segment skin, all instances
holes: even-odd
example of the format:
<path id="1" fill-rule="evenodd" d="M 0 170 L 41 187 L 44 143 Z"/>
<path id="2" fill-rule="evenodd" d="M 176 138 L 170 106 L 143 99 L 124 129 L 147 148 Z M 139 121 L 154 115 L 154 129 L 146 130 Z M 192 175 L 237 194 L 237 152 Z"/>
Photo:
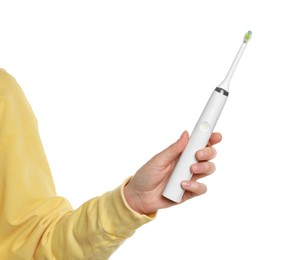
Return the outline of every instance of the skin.
<path id="1" fill-rule="evenodd" d="M 124 190 L 124 194 L 127 202 L 131 208 L 139 213 L 148 215 L 156 212 L 160 209 L 170 207 L 178 204 L 167 199 L 162 196 L 162 193 L 169 177 L 180 155 L 185 148 L 189 138 L 188 132 L 185 131 L 177 141 L 161 152 L 157 154 L 144 165 L 140 168 L 125 187 Z M 181 184 L 185 191 L 184 195 L 180 204 L 196 196 L 204 194 L 208 189 L 205 184 L 196 181 L 211 174 L 215 171 L 215 164 L 209 161 L 216 157 L 216 151 L 213 146 L 221 141 L 222 137 L 220 133 L 213 133 L 208 143 L 207 147 L 197 151 L 196 155 L 197 163 L 193 164 L 190 168 L 193 175 L 190 181 L 183 181 Z"/>

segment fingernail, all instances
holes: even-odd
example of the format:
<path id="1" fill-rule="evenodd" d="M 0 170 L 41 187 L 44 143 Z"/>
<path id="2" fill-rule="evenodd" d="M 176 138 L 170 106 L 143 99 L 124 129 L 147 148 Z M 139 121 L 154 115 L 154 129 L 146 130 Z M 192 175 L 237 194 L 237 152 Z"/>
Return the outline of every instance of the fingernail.
<path id="1" fill-rule="evenodd" d="M 202 150 L 201 149 L 198 153 L 198 157 L 201 159 L 205 158 L 206 154 L 206 152 Z"/>
<path id="2" fill-rule="evenodd" d="M 192 166 L 191 164 L 191 171 L 194 172 L 198 172 L 200 168 L 201 167 L 197 164 L 193 164 Z"/>
<path id="3" fill-rule="evenodd" d="M 179 140 L 183 138 L 186 134 L 186 131 L 184 131 L 181 135 L 179 139 Z"/>
<path id="4" fill-rule="evenodd" d="M 187 189 L 189 189 L 191 185 L 191 182 L 185 181 L 184 181 L 181 183 L 182 187 L 182 188 Z"/>

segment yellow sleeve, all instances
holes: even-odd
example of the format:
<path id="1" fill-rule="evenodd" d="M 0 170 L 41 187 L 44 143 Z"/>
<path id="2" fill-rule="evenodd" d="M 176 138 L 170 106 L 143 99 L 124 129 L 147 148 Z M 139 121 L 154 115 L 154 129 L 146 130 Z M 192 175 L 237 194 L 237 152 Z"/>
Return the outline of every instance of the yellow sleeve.
<path id="1" fill-rule="evenodd" d="M 77 210 L 71 214 L 65 215 L 56 225 L 50 233 L 42 239 L 48 241 L 43 246 L 43 251 L 38 253 L 39 259 L 45 256 L 48 260 L 52 255 L 56 259 L 108 259 L 112 253 L 116 250 L 125 239 L 131 236 L 138 227 L 153 219 L 151 217 L 139 214 L 129 209 L 124 200 L 122 193 L 123 185 L 112 191 L 106 193 L 100 197 L 92 199 L 84 204 Z"/>
<path id="2" fill-rule="evenodd" d="M 48 163 L 41 142 L 37 127 L 37 123 L 32 110 L 21 89 L 13 77 L 0 68 L 0 259 L 14 260 L 21 259 L 56 259 L 60 260 L 85 259 L 108 259 L 113 252 L 124 240 L 132 235 L 137 228 L 153 219 L 154 216 L 141 215 L 130 209 L 125 200 L 123 194 L 124 183 L 116 189 L 106 193 L 99 197 L 90 200 L 74 211 L 67 200 L 57 196 Z"/>

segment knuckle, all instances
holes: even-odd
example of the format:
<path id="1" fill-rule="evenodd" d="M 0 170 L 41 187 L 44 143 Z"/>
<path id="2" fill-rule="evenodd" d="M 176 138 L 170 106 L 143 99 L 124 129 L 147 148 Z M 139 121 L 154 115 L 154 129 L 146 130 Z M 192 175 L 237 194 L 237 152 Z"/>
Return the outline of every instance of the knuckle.
<path id="1" fill-rule="evenodd" d="M 215 158 L 217 154 L 217 152 L 215 148 L 214 147 L 210 147 L 211 152 L 210 150 L 211 159 Z"/>
<path id="2" fill-rule="evenodd" d="M 210 173 L 214 173 L 216 169 L 216 167 L 214 163 L 210 162 Z"/>

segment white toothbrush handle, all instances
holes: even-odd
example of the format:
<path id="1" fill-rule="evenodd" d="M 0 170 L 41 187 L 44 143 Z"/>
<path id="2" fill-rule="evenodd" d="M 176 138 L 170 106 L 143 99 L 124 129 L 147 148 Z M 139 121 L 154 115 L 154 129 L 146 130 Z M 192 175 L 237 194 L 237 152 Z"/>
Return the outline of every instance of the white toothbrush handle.
<path id="1" fill-rule="evenodd" d="M 196 152 L 206 146 L 209 140 L 220 115 L 226 102 L 229 93 L 225 90 L 217 87 L 213 92 L 208 101 L 191 135 L 188 143 L 185 149 L 181 155 L 175 167 L 163 192 L 163 196 L 169 199 L 178 203 L 180 202 L 184 194 L 184 190 L 181 186 L 181 182 L 184 180 L 191 180 L 192 174 L 190 171 L 190 166 L 197 161 L 195 157 Z"/>

